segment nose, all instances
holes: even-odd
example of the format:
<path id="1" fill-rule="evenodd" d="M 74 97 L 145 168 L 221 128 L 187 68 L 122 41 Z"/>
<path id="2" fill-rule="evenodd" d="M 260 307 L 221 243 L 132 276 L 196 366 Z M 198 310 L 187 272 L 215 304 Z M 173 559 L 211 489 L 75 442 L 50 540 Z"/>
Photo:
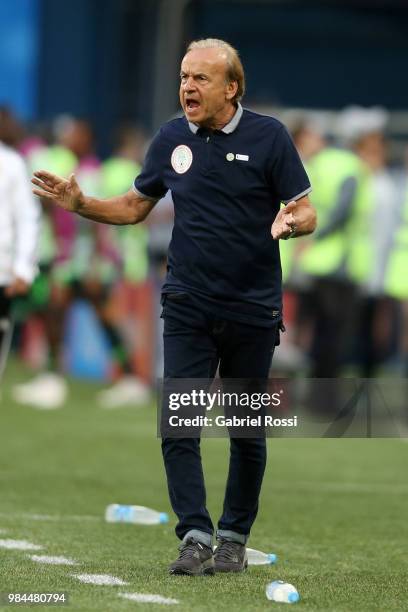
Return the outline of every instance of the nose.
<path id="1" fill-rule="evenodd" d="M 195 84 L 194 80 L 190 75 L 183 84 L 183 90 L 187 93 L 195 90 Z"/>

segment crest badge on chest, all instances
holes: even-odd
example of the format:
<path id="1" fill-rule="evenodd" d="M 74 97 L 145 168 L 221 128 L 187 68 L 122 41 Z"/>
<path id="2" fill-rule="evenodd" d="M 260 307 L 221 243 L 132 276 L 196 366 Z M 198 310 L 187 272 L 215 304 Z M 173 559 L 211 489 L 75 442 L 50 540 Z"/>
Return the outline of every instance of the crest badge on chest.
<path id="1" fill-rule="evenodd" d="M 191 166 L 193 159 L 192 150 L 186 145 L 178 145 L 173 151 L 171 157 L 171 164 L 176 173 L 183 174 L 188 171 Z"/>

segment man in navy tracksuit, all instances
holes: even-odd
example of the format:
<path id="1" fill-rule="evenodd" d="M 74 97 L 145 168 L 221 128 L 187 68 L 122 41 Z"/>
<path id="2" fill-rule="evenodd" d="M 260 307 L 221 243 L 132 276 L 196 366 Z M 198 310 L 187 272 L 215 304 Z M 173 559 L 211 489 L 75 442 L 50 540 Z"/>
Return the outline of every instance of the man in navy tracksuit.
<path id="1" fill-rule="evenodd" d="M 239 102 L 244 92 L 244 73 L 237 52 L 223 40 L 208 39 L 191 43 L 182 61 L 180 77 L 180 100 L 185 116 L 165 123 L 151 143 L 141 174 L 136 178 L 133 189 L 123 196 L 103 201 L 83 195 L 72 175 L 68 182 L 46 172 L 36 173 L 34 193 L 56 200 L 63 207 L 100 222 L 120 224 L 141 222 L 170 188 L 175 205 L 175 222 L 168 257 L 168 273 L 163 289 L 164 347 L 164 378 L 212 379 L 218 366 L 221 378 L 267 379 L 282 313 L 281 273 L 278 240 L 311 233 L 316 225 L 315 213 L 307 197 L 311 187 L 296 150 L 284 126 L 275 119 L 244 110 Z M 245 545 L 258 510 L 258 502 L 266 461 L 265 438 L 232 438 L 229 471 L 222 516 L 218 522 L 216 554 L 212 552 L 213 525 L 206 507 L 206 497 L 198 438 L 163 438 L 162 446 L 171 502 L 179 521 L 175 531 L 182 541 L 179 558 L 170 566 L 170 573 L 194 575 L 242 571 L 247 565 Z"/>

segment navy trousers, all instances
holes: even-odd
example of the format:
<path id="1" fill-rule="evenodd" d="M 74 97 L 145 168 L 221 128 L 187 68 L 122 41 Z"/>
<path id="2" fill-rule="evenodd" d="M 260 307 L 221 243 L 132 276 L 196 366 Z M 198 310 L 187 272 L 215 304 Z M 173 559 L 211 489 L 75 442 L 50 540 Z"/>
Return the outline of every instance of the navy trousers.
<path id="1" fill-rule="evenodd" d="M 163 302 L 164 334 L 164 378 L 214 378 L 218 365 L 220 378 L 267 379 L 278 333 L 278 321 L 269 328 L 255 326 L 223 319 L 207 313 L 200 309 L 196 298 L 184 293 L 165 294 Z M 181 539 L 192 533 L 206 535 L 201 540 L 208 545 L 215 529 L 206 506 L 206 495 L 200 450 L 200 440 L 196 438 L 162 438 L 162 449 L 171 503 L 178 520 L 176 535 Z M 266 444 L 264 438 L 241 438 L 230 438 L 230 462 L 222 515 L 218 523 L 217 535 L 245 543 L 258 511 L 258 501 L 266 463 Z"/>

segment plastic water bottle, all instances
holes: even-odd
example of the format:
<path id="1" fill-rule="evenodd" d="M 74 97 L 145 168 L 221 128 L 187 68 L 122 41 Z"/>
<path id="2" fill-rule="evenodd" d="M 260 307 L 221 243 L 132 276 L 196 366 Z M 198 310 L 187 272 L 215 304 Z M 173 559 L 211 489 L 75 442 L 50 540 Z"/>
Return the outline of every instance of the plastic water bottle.
<path id="1" fill-rule="evenodd" d="M 116 523 L 120 522 L 129 523 L 148 525 L 163 524 L 168 522 L 169 520 L 167 513 L 155 511 L 155 510 L 142 506 L 132 505 L 111 504 L 107 506 L 105 513 L 105 521 L 112 523 Z"/>
<path id="2" fill-rule="evenodd" d="M 277 563 L 277 555 L 273 553 L 265 553 L 251 548 L 247 548 L 246 551 L 247 551 L 248 563 L 250 565 L 271 565 Z"/>
<path id="3" fill-rule="evenodd" d="M 287 583 L 280 580 L 269 583 L 266 587 L 266 595 L 267 599 L 275 602 L 284 603 L 294 603 L 298 602 L 300 598 L 299 594 L 294 586 L 288 583 Z"/>

